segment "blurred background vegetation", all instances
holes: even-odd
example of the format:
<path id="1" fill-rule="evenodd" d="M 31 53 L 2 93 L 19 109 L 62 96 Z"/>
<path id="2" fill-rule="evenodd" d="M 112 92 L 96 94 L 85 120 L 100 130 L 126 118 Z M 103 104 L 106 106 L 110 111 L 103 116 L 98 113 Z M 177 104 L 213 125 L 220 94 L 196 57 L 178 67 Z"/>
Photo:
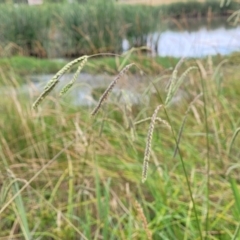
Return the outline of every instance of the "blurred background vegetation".
<path id="1" fill-rule="evenodd" d="M 19 4 L 14 6 L 11 4 L 1 4 L 0 11 L 0 55 L 22 54 L 28 56 L 45 57 L 73 57 L 85 54 L 92 54 L 102 52 L 121 53 L 123 39 L 127 39 L 130 43 L 130 47 L 137 47 L 146 46 L 148 34 L 158 30 L 160 32 L 166 29 L 166 19 L 181 19 L 198 18 L 196 19 L 210 18 L 214 22 L 214 17 L 229 16 L 239 7 L 238 3 L 233 1 L 220 7 L 219 1 L 194 2 L 196 1 L 182 2 L 157 6 L 141 5 L 117 4 L 113 1 L 99 0 L 90 0 L 68 4 L 70 3 L 45 2 L 41 5 L 35 6 L 29 6 L 26 4 Z"/>

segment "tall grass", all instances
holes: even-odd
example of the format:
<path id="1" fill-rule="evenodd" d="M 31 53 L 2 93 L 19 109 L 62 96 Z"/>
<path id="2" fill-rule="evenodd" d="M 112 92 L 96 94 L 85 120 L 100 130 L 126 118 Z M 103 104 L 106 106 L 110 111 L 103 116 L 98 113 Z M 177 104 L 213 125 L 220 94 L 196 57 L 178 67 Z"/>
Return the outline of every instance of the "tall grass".
<path id="1" fill-rule="evenodd" d="M 165 81 L 152 82 L 146 75 L 146 82 L 154 84 L 157 95 L 149 102 L 143 99 L 141 105 L 133 105 L 129 102 L 121 103 L 113 101 L 107 102 L 95 118 L 91 116 L 91 111 L 88 107 L 71 105 L 67 97 L 60 101 L 58 97 L 59 90 L 50 93 L 36 111 L 30 107 L 40 93 L 35 87 L 29 89 L 29 94 L 24 96 L 17 93 L 15 77 L 11 75 L 13 85 L 4 93 L 0 105 L 2 116 L 0 120 L 1 131 L 0 136 L 1 148 L 0 179 L 1 186 L 0 197 L 1 202 L 0 213 L 0 236 L 4 238 L 21 239 L 36 238 L 54 239 L 152 239 L 169 239 L 198 239 L 202 236 L 214 239 L 239 239 L 239 206 L 238 165 L 239 125 L 238 76 L 239 72 L 234 65 L 211 65 L 206 61 L 196 63 L 186 60 L 178 69 L 178 76 L 183 75 L 192 65 L 201 66 L 202 73 L 207 72 L 203 89 L 199 71 L 190 71 L 178 88 L 186 92 L 186 97 L 182 97 L 181 102 L 174 102 L 175 92 L 166 106 L 155 113 L 154 130 L 151 136 L 151 148 L 149 162 L 148 177 L 144 184 L 141 183 L 142 164 L 145 152 L 147 133 L 152 115 L 157 106 L 164 103 L 169 93 L 162 91 L 166 85 Z M 172 135 L 168 127 L 157 119 L 166 119 L 172 128 Z M 180 163 L 180 154 L 184 162 L 185 174 Z M 177 135 L 181 129 L 181 138 L 174 139 L 173 135 Z M 175 145 L 180 153 L 173 157 Z M 203 101 L 203 94 L 207 94 L 206 101 Z M 205 170 L 209 163 L 209 173 Z M 220 81 L 222 75 L 226 81 Z M 124 126 L 127 119 L 130 124 Z M 189 185 L 192 192 L 189 196 Z M 107 98 L 112 99 L 113 93 Z M 207 220 L 207 233 L 205 230 Z"/>
<path id="2" fill-rule="evenodd" d="M 64 39 L 68 41 L 69 46 L 71 50 L 70 54 L 74 55 L 95 53 L 102 52 L 121 52 L 121 42 L 123 37 L 124 31 L 124 23 L 125 22 L 121 21 L 120 12 L 118 9 L 116 4 L 112 1 L 96 1 L 95 3 L 84 5 L 75 4 L 70 7 L 64 8 L 63 11 L 62 16 L 58 16 L 61 18 L 63 25 L 61 31 L 64 35 Z"/>
<path id="3" fill-rule="evenodd" d="M 3 45 L 6 45 L 10 43 L 14 43 L 23 49 L 23 53 L 26 55 L 45 57 L 47 56 L 47 42 L 49 41 L 50 21 L 52 19 L 51 8 L 45 8 L 45 6 L 40 8 L 34 7 L 28 7 L 24 5 L 21 5 L 17 7 L 14 7 L 10 5 L 3 5 L 0 9 L 1 12 L 0 17 L 0 24 L 1 34 L 0 40 Z"/>

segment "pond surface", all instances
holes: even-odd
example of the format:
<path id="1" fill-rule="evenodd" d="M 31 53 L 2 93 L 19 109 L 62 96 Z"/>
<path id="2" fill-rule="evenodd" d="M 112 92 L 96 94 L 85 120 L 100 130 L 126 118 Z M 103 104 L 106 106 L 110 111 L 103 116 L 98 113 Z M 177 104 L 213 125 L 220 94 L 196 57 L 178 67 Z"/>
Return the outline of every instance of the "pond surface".
<path id="1" fill-rule="evenodd" d="M 158 55 L 162 56 L 183 57 L 204 57 L 210 55 L 218 55 L 216 54 L 227 55 L 236 51 L 240 51 L 240 26 L 233 29 L 227 29 L 223 27 L 212 30 L 210 30 L 204 27 L 194 32 L 190 32 L 186 31 L 180 32 L 166 31 L 161 34 L 157 43 L 157 51 Z M 159 34 L 155 33 L 152 38 L 155 40 Z"/>
<path id="2" fill-rule="evenodd" d="M 233 28 L 227 28 L 224 26 L 213 29 L 208 28 L 203 26 L 197 30 L 185 30 L 181 31 L 173 30 L 168 30 L 161 32 L 156 32 L 149 34 L 148 38 L 147 45 L 152 51 L 154 55 L 176 57 L 195 57 L 199 58 L 204 57 L 210 55 L 215 55 L 219 54 L 223 55 L 227 55 L 233 52 L 240 51 L 240 26 Z M 123 50 L 125 51 L 129 48 L 129 44 L 126 38 L 123 42 Z"/>
<path id="3" fill-rule="evenodd" d="M 95 75 L 85 73 L 81 73 L 78 77 L 74 85 L 64 96 L 60 97 L 59 94 L 62 88 L 73 79 L 74 74 L 66 74 L 61 77 L 59 82 L 54 90 L 50 94 L 60 101 L 62 101 L 66 103 L 70 103 L 76 106 L 90 106 L 92 107 L 96 105 L 101 95 L 113 80 L 115 76 L 110 76 L 105 74 L 101 74 Z M 142 76 L 127 75 L 122 77 L 120 81 L 116 85 L 112 91 L 111 96 L 109 99 L 110 102 L 114 102 L 130 104 L 139 104 L 148 101 L 148 94 L 144 94 L 146 90 L 149 85 L 149 80 Z M 49 80 L 53 78 L 54 74 L 47 74 L 43 75 L 29 76 L 28 79 L 28 83 L 22 85 L 16 88 L 11 86 L 0 87 L 0 94 L 5 97 L 12 93 L 24 96 L 35 101 L 44 89 L 45 86 Z M 152 85 L 152 89 L 148 90 L 152 92 L 154 90 Z M 96 90 L 98 96 L 94 97 Z"/>

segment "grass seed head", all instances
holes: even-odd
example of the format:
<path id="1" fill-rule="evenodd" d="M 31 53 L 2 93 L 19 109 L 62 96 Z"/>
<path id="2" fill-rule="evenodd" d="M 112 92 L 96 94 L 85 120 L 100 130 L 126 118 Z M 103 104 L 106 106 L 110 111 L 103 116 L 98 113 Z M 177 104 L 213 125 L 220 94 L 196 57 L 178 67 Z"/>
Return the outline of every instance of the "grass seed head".
<path id="1" fill-rule="evenodd" d="M 66 92 L 73 84 L 77 77 L 77 73 L 79 73 L 85 64 L 87 60 L 88 56 L 85 55 L 72 61 L 67 64 L 60 70 L 56 73 L 52 79 L 48 82 L 44 88 L 44 90 L 34 103 L 33 106 L 33 107 L 35 110 L 38 106 L 44 99 L 54 88 L 59 81 L 59 78 L 65 73 L 73 66 L 79 62 L 83 61 L 82 62 L 84 63 L 81 63 L 75 75 L 73 76 L 75 77 L 62 91 Z"/>
<path id="2" fill-rule="evenodd" d="M 86 57 L 85 55 L 82 61 L 81 61 L 79 66 L 72 79 L 60 92 L 60 96 L 62 96 L 64 94 L 72 87 L 76 80 L 82 69 L 85 65 L 88 59 L 87 55 Z"/>
<path id="3" fill-rule="evenodd" d="M 142 182 L 145 182 L 147 178 L 148 165 L 150 157 L 151 151 L 152 138 L 155 124 L 157 117 L 158 112 L 162 105 L 159 105 L 155 110 L 153 114 L 151 119 L 151 123 L 150 123 L 147 137 L 147 141 L 145 151 L 143 164 L 142 177 Z"/>
<path id="4" fill-rule="evenodd" d="M 109 94 L 112 90 L 120 78 L 124 75 L 125 75 L 128 70 L 134 65 L 136 64 L 132 63 L 128 65 L 121 71 L 119 73 L 115 78 L 110 84 L 104 92 L 101 97 L 97 105 L 93 111 L 92 111 L 91 115 L 93 115 L 93 116 L 97 114 L 101 107 L 103 103 L 103 102 L 107 100 Z"/>

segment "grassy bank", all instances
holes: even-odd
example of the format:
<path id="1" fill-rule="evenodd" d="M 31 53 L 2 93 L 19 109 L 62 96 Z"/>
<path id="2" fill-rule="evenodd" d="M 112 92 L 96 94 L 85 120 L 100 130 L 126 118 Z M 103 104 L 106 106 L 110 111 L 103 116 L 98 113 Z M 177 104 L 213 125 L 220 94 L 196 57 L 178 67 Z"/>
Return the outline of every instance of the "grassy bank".
<path id="1" fill-rule="evenodd" d="M 100 57 L 93 57 L 84 67 L 82 71 L 86 73 L 94 74 L 105 73 L 111 75 L 116 75 L 121 69 L 124 65 L 129 64 L 133 62 L 137 64 L 142 70 L 142 71 L 150 76 L 157 76 L 163 72 L 172 70 L 179 60 L 178 58 L 168 57 L 151 57 L 144 55 L 140 52 L 136 50 L 135 53 L 129 54 L 130 52 L 125 54 L 116 56 L 112 56 L 104 55 Z M 19 56 L 11 56 L 13 57 L 0 58 L 0 68 L 2 72 L 6 73 L 6 72 L 14 74 L 23 79 L 22 81 L 26 82 L 25 77 L 30 75 L 43 74 L 51 74 L 55 73 L 66 64 L 70 60 L 64 59 L 59 60 L 41 59 L 33 57 Z M 228 60 L 225 64 L 225 66 L 233 66 L 240 63 L 240 54 L 236 52 L 232 54 L 227 57 Z M 220 64 L 226 57 L 218 55 L 220 56 L 214 56 L 211 58 L 214 65 Z M 138 69 L 130 69 L 129 72 L 138 74 L 139 73 Z M 71 68 L 70 72 L 76 71 L 76 67 L 72 69 Z M 8 83 L 1 80 L 0 83 L 4 84 Z M 207 62 L 207 58 L 204 58 L 202 61 Z M 194 63 L 194 58 L 190 60 Z"/>
<path id="2" fill-rule="evenodd" d="M 90 62 L 87 63 L 83 70 L 85 72 L 93 74 L 98 74 L 104 72 L 111 75 L 117 74 L 123 65 L 133 62 L 137 63 L 145 72 L 151 75 L 156 75 L 165 69 L 174 67 L 178 60 L 179 59 L 170 57 L 160 57 L 150 58 L 141 54 L 131 54 L 133 55 L 111 56 L 104 56 L 96 58 L 92 58 Z M 12 57 L 4 58 L 0 58 L 0 67 L 4 72 L 8 71 L 13 72 L 18 75 L 23 77 L 28 75 L 35 74 L 51 74 L 56 72 L 66 64 L 68 60 L 57 60 L 41 59 L 32 57 L 18 56 L 14 56 Z M 136 68 L 129 71 L 133 72 L 132 73 L 136 72 Z"/>
<path id="3" fill-rule="evenodd" d="M 165 81 L 159 80 L 155 83 L 156 93 L 149 95 L 151 101 L 146 101 L 143 93 L 141 105 L 132 105 L 127 101 L 123 103 L 109 101 L 104 104 L 97 116 L 91 116 L 92 108 L 71 105 L 65 98 L 61 102 L 55 93 L 49 95 L 36 111 L 32 109 L 32 104 L 40 93 L 35 89 L 26 96 L 18 95 L 15 88 L 1 97 L 0 108 L 3 113 L 0 120 L 1 133 L 0 138 L 0 186 L 0 237 L 14 239 L 145 239 L 235 239 L 239 238 L 240 203 L 238 178 L 239 140 L 238 134 L 239 126 L 239 63 L 233 61 L 227 66 L 210 61 L 200 60 L 196 62 L 186 62 L 178 68 L 178 76 L 191 66 L 198 66 L 199 70 L 191 70 L 179 88 L 186 93 L 180 102 L 170 104 L 164 103 L 167 96 Z M 159 111 L 158 116 L 167 121 L 171 128 L 157 120 L 152 140 L 148 177 L 145 183 L 141 183 L 142 167 L 150 121 L 149 118 L 160 103 L 165 105 Z M 173 154 L 180 131 L 179 143 L 180 152 Z M 147 76 L 146 81 L 155 80 Z M 172 73 L 166 72 L 168 79 Z M 89 63 L 96 64 L 89 58 Z M 109 94 L 111 100 L 114 94 Z M 1 75 L 7 74 L 2 70 Z"/>
<path id="4" fill-rule="evenodd" d="M 80 4 L 44 4 L 40 6 L 28 6 L 23 4 L 16 7 L 9 4 L 1 4 L 0 11 L 0 55 L 5 56 L 20 53 L 26 55 L 42 57 L 73 57 L 85 54 L 91 54 L 101 52 L 108 52 L 117 53 L 121 52 L 123 38 L 128 39 L 131 47 L 137 47 L 146 45 L 147 41 L 147 35 L 151 32 L 158 30 L 163 31 L 166 27 L 163 22 L 167 19 L 183 18 L 186 24 L 186 18 L 192 17 L 203 18 L 207 17 L 210 22 L 216 16 L 230 15 L 233 11 L 239 9 L 239 4 L 232 1 L 229 5 L 220 6 L 219 1 L 193 2 L 179 3 L 157 6 L 132 5 L 118 4 L 113 1 L 108 1 L 100 0 L 98 1 L 90 1 Z"/>
<path id="5" fill-rule="evenodd" d="M 32 57 L 18 56 L 14 56 L 12 57 L 4 58 L 0 58 L 0 68 L 5 72 L 10 71 L 14 71 L 15 74 L 19 75 L 24 76 L 32 74 L 44 74 L 54 73 L 64 66 L 66 64 L 66 60 L 56 61 L 58 60 L 40 59 Z"/>

